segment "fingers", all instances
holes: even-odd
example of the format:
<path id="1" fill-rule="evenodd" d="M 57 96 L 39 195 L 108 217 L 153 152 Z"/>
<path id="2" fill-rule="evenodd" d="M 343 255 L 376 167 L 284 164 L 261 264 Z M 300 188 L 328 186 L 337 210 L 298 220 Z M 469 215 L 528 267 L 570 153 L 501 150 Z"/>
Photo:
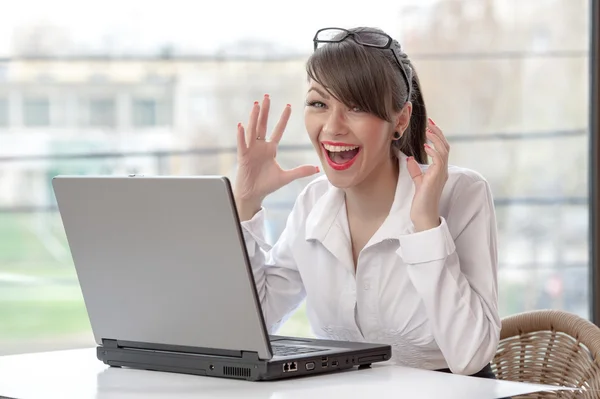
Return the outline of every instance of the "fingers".
<path id="1" fill-rule="evenodd" d="M 267 128 L 268 118 L 270 107 L 270 99 L 268 94 L 265 94 L 260 109 L 258 117 L 257 128 L 257 138 L 265 140 L 266 138 L 266 134 Z"/>
<path id="2" fill-rule="evenodd" d="M 251 110 L 248 124 L 246 132 L 247 133 L 246 137 L 246 141 L 249 147 L 257 140 L 258 133 L 257 135 L 257 127 L 258 119 L 260 108 L 258 101 L 255 101 L 253 106 Z"/>
<path id="3" fill-rule="evenodd" d="M 444 142 L 439 136 L 435 134 L 428 128 L 426 134 L 428 139 L 433 143 L 435 151 L 442 156 L 442 160 L 446 159 L 448 155 L 448 148 L 447 148 L 445 143 Z"/>
<path id="4" fill-rule="evenodd" d="M 244 128 L 241 123 L 238 123 L 237 130 L 237 146 L 238 154 L 243 153 L 247 149 L 247 145 L 246 141 L 245 132 Z"/>
<path id="5" fill-rule="evenodd" d="M 439 137 L 445 148 L 448 153 L 450 149 L 450 146 L 445 136 L 442 131 L 434 122 L 431 118 L 428 118 L 428 122 L 427 131 L 432 133 L 436 136 Z"/>
<path id="6" fill-rule="evenodd" d="M 270 140 L 274 142 L 279 143 L 285 130 L 291 114 L 291 105 L 287 104 L 283 111 L 281 116 L 271 136 Z"/>
<path id="7" fill-rule="evenodd" d="M 407 168 L 410 175 L 414 182 L 417 187 L 421 184 L 422 176 L 422 171 L 420 167 L 413 157 L 408 157 L 407 160 Z"/>
<path id="8" fill-rule="evenodd" d="M 320 170 L 318 166 L 307 165 L 303 165 L 290 170 L 284 171 L 284 184 L 288 184 L 295 180 L 302 178 L 311 176 L 319 172 Z"/>
<path id="9" fill-rule="evenodd" d="M 429 122 L 426 131 L 427 138 L 433 143 L 434 147 L 432 147 L 426 144 L 425 149 L 426 153 L 432 157 L 433 163 L 434 165 L 447 166 L 450 147 L 443 133 L 439 127 L 435 124 L 431 118 L 428 119 Z"/>
<path id="10" fill-rule="evenodd" d="M 424 145 L 426 153 L 432 158 L 432 161 L 433 165 L 441 165 L 445 164 L 439 152 L 435 149 L 427 144 Z"/>

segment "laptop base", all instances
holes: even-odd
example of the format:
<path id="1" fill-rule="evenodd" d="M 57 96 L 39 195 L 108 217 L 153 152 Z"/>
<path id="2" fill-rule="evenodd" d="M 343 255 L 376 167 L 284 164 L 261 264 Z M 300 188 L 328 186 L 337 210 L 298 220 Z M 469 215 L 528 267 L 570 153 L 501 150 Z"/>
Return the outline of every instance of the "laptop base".
<path id="1" fill-rule="evenodd" d="M 368 368 L 372 363 L 388 360 L 388 355 L 379 351 L 356 353 L 351 354 L 345 353 L 323 356 L 318 355 L 287 358 L 283 357 L 267 361 L 259 359 L 256 353 L 243 352 L 241 357 L 232 357 L 205 355 L 194 353 L 188 353 L 105 346 L 97 346 L 97 358 L 104 363 L 113 367 L 124 367 L 136 369 L 238 379 L 252 381 L 284 379 L 332 372 L 350 369 L 358 366 L 359 369 Z"/>

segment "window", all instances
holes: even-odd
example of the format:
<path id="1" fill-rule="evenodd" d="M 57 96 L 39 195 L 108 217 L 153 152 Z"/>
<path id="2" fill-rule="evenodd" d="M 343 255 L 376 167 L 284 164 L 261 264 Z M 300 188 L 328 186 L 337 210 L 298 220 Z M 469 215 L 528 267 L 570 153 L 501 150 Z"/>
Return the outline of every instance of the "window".
<path id="1" fill-rule="evenodd" d="M 24 118 L 24 122 L 25 126 L 32 127 L 41 127 L 50 125 L 50 104 L 48 98 L 26 98 L 24 102 L 23 111 Z"/>
<path id="2" fill-rule="evenodd" d="M 133 101 L 133 124 L 137 127 L 150 127 L 167 126 L 171 124 L 171 103 L 165 100 L 149 99 L 142 99 L 138 98 Z"/>
<path id="3" fill-rule="evenodd" d="M 8 110 L 9 105 L 8 100 L 5 98 L 0 98 L 0 127 L 8 127 L 9 123 L 8 124 L 9 114 L 9 108 Z"/>
<path id="4" fill-rule="evenodd" d="M 270 28 L 250 32 L 233 23 L 226 35 L 213 35 L 208 42 L 197 38 L 220 29 L 217 23 L 227 17 L 215 8 L 201 15 L 172 8 L 173 17 L 164 19 L 164 7 L 148 1 L 144 8 L 144 24 L 133 18 L 125 31 L 98 17 L 98 30 L 106 36 L 79 37 L 72 56 L 99 54 L 80 62 L 66 57 L 49 69 L 47 64 L 24 59 L 1 62 L 0 127 L 14 123 L 31 127 L 54 127 L 51 135 L 16 134 L 1 151 L 12 156 L 39 154 L 42 160 L 57 152 L 68 155 L 52 162 L 0 161 L 0 287 L 0 330 L 0 353 L 94 345 L 93 338 L 60 217 L 55 208 L 47 179 L 55 174 L 129 172 L 191 175 L 227 173 L 233 178 L 237 121 L 246 123 L 252 102 L 268 92 L 272 99 L 269 131 L 274 127 L 286 103 L 292 104 L 293 112 L 277 155 L 283 168 L 316 162 L 316 155 L 307 138 L 302 112 L 306 87 L 305 61 L 312 51 L 312 39 L 316 29 L 327 25 L 312 18 L 308 8 L 296 7 L 297 17 L 274 22 L 265 12 L 249 15 L 258 25 Z M 588 231 L 598 240 L 600 226 L 590 230 L 588 173 L 600 170 L 589 168 L 589 109 L 598 110 L 597 96 L 590 105 L 590 7 L 591 1 L 417 0 L 371 0 L 370 6 L 338 13 L 337 24 L 350 27 L 358 23 L 379 26 L 397 38 L 418 71 L 429 114 L 445 132 L 452 147 L 450 163 L 479 171 L 490 183 L 495 199 L 499 237 L 499 303 L 501 316 L 546 306 L 590 317 L 590 251 Z M 268 238 L 273 243 L 280 235 L 297 195 L 311 179 L 294 182 L 265 200 Z M 197 35 L 178 35 L 175 51 L 161 58 L 162 42 L 154 32 L 156 26 L 187 32 L 205 30 Z M 302 305 L 279 333 L 299 336 L 312 334 Z M 68 87 L 66 106 L 78 114 L 60 127 L 60 93 L 46 92 L 44 87 Z M 56 24 L 74 24 L 86 16 L 75 12 L 63 19 L 47 16 Z M 116 135 L 102 133 L 102 128 L 116 126 L 122 122 L 133 127 Z M 338 10 L 343 0 L 322 3 L 323 15 Z M 134 7 L 122 1 L 116 11 L 126 16 Z M 35 78 L 51 72 L 54 81 L 41 84 Z M 5 10 L 10 21 L 22 20 L 10 8 Z M 269 8 L 265 0 L 257 0 L 254 9 Z M 223 0 L 224 10 L 235 5 L 233 0 Z M 10 108 L 4 85 L 11 89 Z M 39 178 L 26 179 L 32 169 Z M 208 152 L 219 144 L 226 149 Z M 112 151 L 120 155 L 104 156 Z"/>
<path id="5" fill-rule="evenodd" d="M 115 127 L 116 123 L 116 117 L 115 100 L 111 99 L 91 99 L 89 103 L 89 122 L 90 126 L 95 127 L 99 127 L 110 128 Z"/>
<path id="6" fill-rule="evenodd" d="M 135 100 L 134 105 L 134 116 L 133 114 L 134 125 L 144 127 L 153 126 L 157 126 L 157 105 L 155 100 Z"/>

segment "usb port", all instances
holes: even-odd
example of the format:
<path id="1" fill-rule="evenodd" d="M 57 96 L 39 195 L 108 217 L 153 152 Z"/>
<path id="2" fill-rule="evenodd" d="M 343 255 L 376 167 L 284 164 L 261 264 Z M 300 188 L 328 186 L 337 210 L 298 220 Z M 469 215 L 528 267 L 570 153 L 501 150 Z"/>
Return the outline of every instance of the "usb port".
<path id="1" fill-rule="evenodd" d="M 337 367 L 338 365 L 338 361 L 332 361 L 331 364 L 332 367 Z"/>

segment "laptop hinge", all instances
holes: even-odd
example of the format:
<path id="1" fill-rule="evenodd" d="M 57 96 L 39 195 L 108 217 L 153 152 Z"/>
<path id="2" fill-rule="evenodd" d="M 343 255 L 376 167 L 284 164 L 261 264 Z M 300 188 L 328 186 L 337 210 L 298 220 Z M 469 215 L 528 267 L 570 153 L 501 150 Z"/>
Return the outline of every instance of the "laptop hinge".
<path id="1" fill-rule="evenodd" d="M 251 360 L 259 360 L 259 356 L 257 352 L 249 351 L 232 350 L 213 348 L 208 348 L 185 346 L 161 344 L 155 344 L 131 341 L 125 341 L 110 339 L 102 339 L 102 346 L 108 349 L 117 349 L 142 350 L 189 355 L 217 356 L 224 357 L 241 358 Z"/>
<path id="2" fill-rule="evenodd" d="M 255 362 L 261 361 L 261 360 L 257 352 L 249 351 L 242 351 L 242 358 L 245 360 Z"/>
<path id="3" fill-rule="evenodd" d="M 108 348 L 117 348 L 119 347 L 117 341 L 112 339 L 102 339 L 102 346 Z"/>

